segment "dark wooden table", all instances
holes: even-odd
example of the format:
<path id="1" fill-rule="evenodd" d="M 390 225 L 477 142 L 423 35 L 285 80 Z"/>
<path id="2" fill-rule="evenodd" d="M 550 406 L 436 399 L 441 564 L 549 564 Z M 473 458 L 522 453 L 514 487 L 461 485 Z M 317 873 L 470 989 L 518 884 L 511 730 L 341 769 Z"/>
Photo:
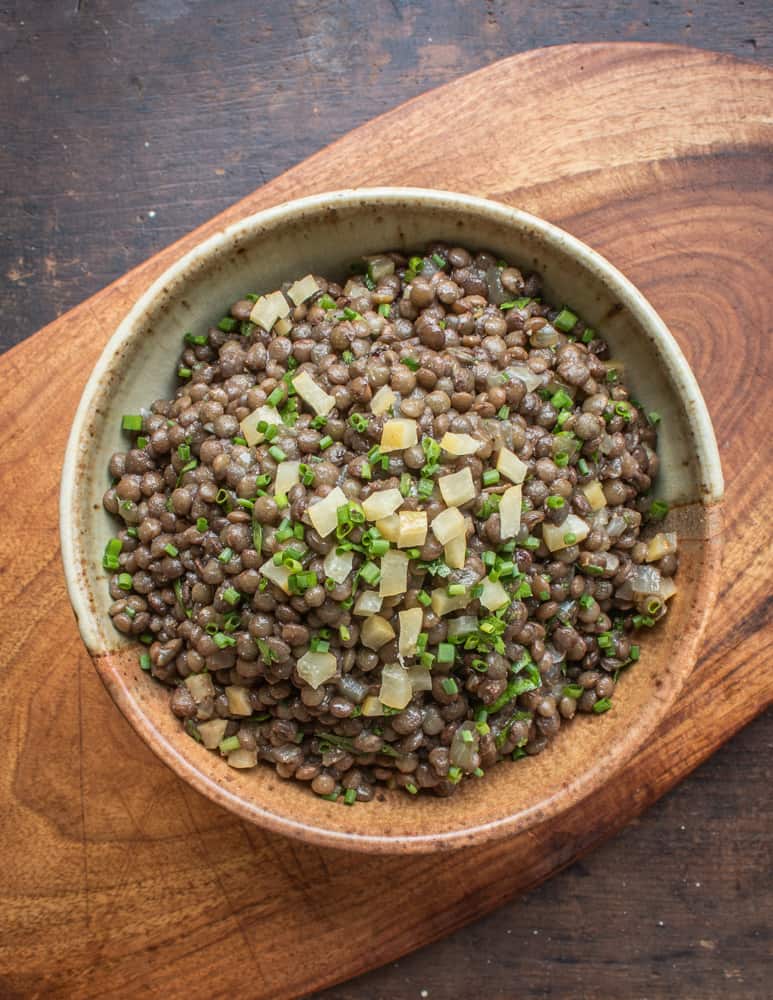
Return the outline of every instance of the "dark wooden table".
<path id="1" fill-rule="evenodd" d="M 720 50 L 765 64 L 773 64 L 773 21 L 770 0 L 695 0 L 695 4 L 636 0 L 621 6 L 596 0 L 554 0 L 550 5 L 508 0 L 394 0 L 257 4 L 252 0 L 134 0 L 133 4 L 92 0 L 21 0 L 0 5 L 0 349 L 18 342 L 190 228 L 351 128 L 410 97 L 504 56 L 534 47 L 577 41 L 667 41 Z M 771 996 L 771 799 L 769 781 L 773 715 L 757 720 L 621 836 L 543 887 L 471 926 L 395 964 L 318 995 L 318 1000 L 486 997 L 624 998 L 763 998 Z"/>

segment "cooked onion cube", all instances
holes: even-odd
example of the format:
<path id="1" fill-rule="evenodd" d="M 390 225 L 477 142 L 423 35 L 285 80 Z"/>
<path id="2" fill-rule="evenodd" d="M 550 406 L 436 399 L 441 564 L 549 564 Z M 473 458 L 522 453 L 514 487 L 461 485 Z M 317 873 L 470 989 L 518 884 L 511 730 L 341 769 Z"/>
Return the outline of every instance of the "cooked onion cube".
<path id="1" fill-rule="evenodd" d="M 646 562 L 653 562 L 659 560 L 668 554 L 677 552 L 677 538 L 676 533 L 671 532 L 665 533 L 661 532 L 652 537 L 647 544 Z"/>
<path id="2" fill-rule="evenodd" d="M 225 687 L 225 692 L 228 704 L 229 713 L 233 715 L 242 716 L 250 716 L 253 710 L 251 705 L 249 691 L 247 688 L 237 685 L 233 685 Z"/>
<path id="3" fill-rule="evenodd" d="M 326 576 L 339 584 L 344 583 L 352 570 L 354 555 L 352 551 L 338 553 L 335 547 L 330 550 L 324 559 L 323 566 Z"/>
<path id="4" fill-rule="evenodd" d="M 386 421 L 383 427 L 380 448 L 383 453 L 387 453 L 399 450 L 404 450 L 417 444 L 418 438 L 416 421 L 409 418 L 394 418 Z"/>
<path id="5" fill-rule="evenodd" d="M 300 482 L 300 461 L 283 461 L 278 464 L 275 477 L 274 486 L 274 490 L 275 494 L 287 494 L 292 487 Z"/>
<path id="6" fill-rule="evenodd" d="M 311 273 L 293 283 L 287 291 L 287 295 L 296 307 L 300 305 L 320 290 L 319 286 Z"/>
<path id="7" fill-rule="evenodd" d="M 325 537 L 335 531 L 337 524 L 337 509 L 348 504 L 348 498 L 339 487 L 335 487 L 325 498 L 308 507 L 308 515 L 313 527 L 321 537 Z"/>
<path id="8" fill-rule="evenodd" d="M 521 485 L 514 485 L 506 490 L 502 495 L 499 508 L 500 522 L 500 535 L 503 540 L 515 537 L 519 531 L 521 518 L 522 490 Z"/>
<path id="9" fill-rule="evenodd" d="M 325 416 L 335 407 L 335 398 L 324 391 L 312 378 L 307 371 L 301 371 L 293 380 L 292 384 L 298 395 L 319 415 Z"/>
<path id="10" fill-rule="evenodd" d="M 606 504 L 606 499 L 600 481 L 594 480 L 582 486 L 581 489 L 593 511 L 597 511 L 603 508 Z"/>
<path id="11" fill-rule="evenodd" d="M 432 691 L 432 675 L 429 669 L 419 666 L 414 666 L 407 669 L 407 673 L 411 681 L 413 694 L 423 691 Z"/>
<path id="12" fill-rule="evenodd" d="M 498 456 L 496 468 L 501 474 L 509 479 L 515 484 L 521 484 L 524 480 L 528 470 L 528 466 L 523 462 L 511 451 L 504 447 L 501 448 Z"/>
<path id="13" fill-rule="evenodd" d="M 248 769 L 257 766 L 257 750 L 252 750 L 242 747 L 229 753 L 227 757 L 227 762 L 229 766 L 238 769 Z"/>
<path id="14" fill-rule="evenodd" d="M 357 616 L 366 617 L 378 613 L 381 609 L 383 602 L 383 598 L 375 591 L 363 591 L 358 596 L 354 605 L 353 612 Z"/>
<path id="15" fill-rule="evenodd" d="M 226 719 L 214 719 L 197 723 L 197 728 L 203 744 L 206 748 L 211 750 L 216 749 L 224 737 L 228 722 Z"/>
<path id="16" fill-rule="evenodd" d="M 426 540 L 428 527 L 426 511 L 401 511 L 398 516 L 399 520 L 398 547 L 403 548 L 419 547 L 423 546 Z"/>
<path id="17" fill-rule="evenodd" d="M 289 314 L 290 308 L 281 291 L 277 291 L 261 297 L 254 304 L 250 314 L 250 320 L 270 333 L 277 320 Z"/>
<path id="18" fill-rule="evenodd" d="M 370 407 L 372 413 L 377 416 L 382 415 L 390 410 L 397 398 L 395 394 L 388 385 L 384 385 L 374 394 L 371 400 Z"/>
<path id="19" fill-rule="evenodd" d="M 452 540 L 465 534 L 465 519 L 461 512 L 455 507 L 450 507 L 438 513 L 431 523 L 433 534 L 443 546 Z"/>
<path id="20" fill-rule="evenodd" d="M 378 697 L 382 705 L 398 710 L 406 707 L 413 696 L 412 682 L 407 670 L 398 663 L 385 664 L 382 670 L 382 682 Z"/>
<path id="21" fill-rule="evenodd" d="M 360 635 L 362 644 L 368 648 L 376 651 L 395 637 L 395 632 L 390 622 L 380 615 L 374 614 L 364 621 L 361 627 Z"/>
<path id="22" fill-rule="evenodd" d="M 195 703 L 199 704 L 203 701 L 209 698 L 214 698 L 215 692 L 211 676 L 207 671 L 202 673 L 191 674 L 186 678 L 184 682 Z"/>
<path id="23" fill-rule="evenodd" d="M 382 537 L 386 539 L 392 543 L 397 544 L 399 538 L 400 520 L 398 514 L 390 514 L 390 515 L 375 522 L 375 525 Z"/>
<path id="24" fill-rule="evenodd" d="M 468 466 L 459 471 L 439 478 L 438 483 L 442 497 L 447 506 L 458 507 L 475 498 L 475 489 L 471 471 Z"/>
<path id="25" fill-rule="evenodd" d="M 270 425 L 282 426 L 282 419 L 278 411 L 274 407 L 264 404 L 257 408 L 240 422 L 240 428 L 243 436 L 249 446 L 254 446 L 263 442 L 265 435 L 257 430 L 258 423 L 263 422 Z"/>
<path id="26" fill-rule="evenodd" d="M 421 631 L 423 620 L 423 612 L 421 607 L 399 611 L 399 632 L 398 651 L 401 656 L 411 656 L 416 653 L 418 637 Z"/>
<path id="27" fill-rule="evenodd" d="M 284 317 L 279 319 L 278 319 L 274 326 L 273 332 L 278 336 L 286 336 L 293 328 L 293 324 L 289 317 Z"/>
<path id="28" fill-rule="evenodd" d="M 407 588 L 408 557 L 404 552 L 390 550 L 381 558 L 381 574 L 379 592 L 382 597 L 387 597 L 406 594 Z"/>
<path id="29" fill-rule="evenodd" d="M 577 515 L 570 514 L 560 526 L 543 521 L 542 528 L 543 538 L 549 550 L 553 552 L 583 541 L 590 532 L 589 525 Z"/>
<path id="30" fill-rule="evenodd" d="M 362 704 L 362 715 L 365 717 L 379 717 L 384 715 L 384 706 L 375 695 L 367 695 Z"/>
<path id="31" fill-rule="evenodd" d="M 448 566 L 453 569 L 461 569 L 465 567 L 467 545 L 466 540 L 466 536 L 463 534 L 452 539 L 444 545 L 444 557 Z"/>
<path id="32" fill-rule="evenodd" d="M 382 278 L 391 275 L 395 273 L 395 264 L 393 259 L 386 256 L 379 255 L 366 258 L 368 265 L 368 273 L 372 281 L 377 283 Z"/>
<path id="33" fill-rule="evenodd" d="M 391 515 L 404 503 L 404 498 L 398 489 L 388 489 L 375 492 L 361 502 L 364 516 L 370 521 L 378 521 Z"/>
<path id="34" fill-rule="evenodd" d="M 449 620 L 447 634 L 450 640 L 461 636 L 467 636 L 477 631 L 479 624 L 478 618 L 473 615 L 461 615 L 457 617 Z"/>
<path id="35" fill-rule="evenodd" d="M 297 672 L 305 682 L 315 689 L 328 680 L 335 676 L 337 672 L 337 664 L 335 656 L 331 653 L 314 652 L 310 651 L 299 658 L 296 665 Z"/>
<path id="36" fill-rule="evenodd" d="M 483 589 L 479 599 L 481 604 L 490 611 L 495 611 L 506 605 L 510 602 L 510 596 L 502 584 L 498 581 L 493 581 L 486 577 L 480 582 Z"/>
<path id="37" fill-rule="evenodd" d="M 271 559 L 261 565 L 259 572 L 287 594 L 289 594 L 289 583 L 290 569 L 283 565 L 275 565 Z"/>
<path id="38" fill-rule="evenodd" d="M 440 442 L 440 447 L 449 454 L 456 456 L 463 456 L 474 454 L 480 446 L 481 442 L 470 435 L 465 433 L 458 433 L 446 432 Z"/>
<path id="39" fill-rule="evenodd" d="M 658 592 L 658 596 L 665 602 L 674 596 L 677 592 L 677 588 L 674 580 L 670 577 L 662 577 Z"/>
<path id="40" fill-rule="evenodd" d="M 473 600 L 468 589 L 464 594 L 451 596 L 448 593 L 446 588 L 437 588 L 431 592 L 431 606 L 434 612 L 441 617 L 454 611 L 465 608 Z"/>

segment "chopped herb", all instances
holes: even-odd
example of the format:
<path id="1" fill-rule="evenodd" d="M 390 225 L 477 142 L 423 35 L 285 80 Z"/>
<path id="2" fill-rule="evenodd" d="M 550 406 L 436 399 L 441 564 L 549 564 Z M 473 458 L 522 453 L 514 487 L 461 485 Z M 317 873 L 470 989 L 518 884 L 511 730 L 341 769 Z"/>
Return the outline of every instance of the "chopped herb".
<path id="1" fill-rule="evenodd" d="M 227 547 L 224 547 L 217 557 L 220 562 L 224 564 L 228 563 L 233 557 L 233 552 L 231 548 Z"/>
<path id="2" fill-rule="evenodd" d="M 217 324 L 218 329 L 223 332 L 232 332 L 238 327 L 238 320 L 229 316 L 225 316 Z"/>
<path id="3" fill-rule="evenodd" d="M 652 502 L 649 512 L 650 519 L 661 520 L 669 513 L 669 505 L 664 501 L 656 500 Z"/>
<path id="4" fill-rule="evenodd" d="M 129 431 L 138 431 L 142 430 L 143 418 L 141 415 L 128 414 L 122 417 L 122 429 Z"/>
<path id="5" fill-rule="evenodd" d="M 501 478 L 498 470 L 494 469 L 489 469 L 484 472 L 482 478 L 483 486 L 492 486 L 498 484 Z"/>
<path id="6" fill-rule="evenodd" d="M 328 448 L 334 443 L 332 436 L 326 435 L 320 439 L 319 443 L 319 447 L 320 451 L 324 451 Z"/>
<path id="7" fill-rule="evenodd" d="M 151 659 L 148 653 L 142 653 L 139 658 L 139 664 L 142 670 L 147 671 L 151 671 Z"/>
<path id="8" fill-rule="evenodd" d="M 420 363 L 411 357 L 404 357 L 400 359 L 402 364 L 406 366 L 410 371 L 415 372 L 420 368 Z"/>
<path id="9" fill-rule="evenodd" d="M 602 714 L 608 711 L 612 706 L 611 702 L 608 698 L 604 698 L 595 702 L 593 706 L 593 712 L 596 714 Z"/>
<path id="10" fill-rule="evenodd" d="M 222 594 L 223 600 L 233 607 L 237 605 L 241 599 L 241 594 L 236 589 L 230 586 L 224 590 Z"/>

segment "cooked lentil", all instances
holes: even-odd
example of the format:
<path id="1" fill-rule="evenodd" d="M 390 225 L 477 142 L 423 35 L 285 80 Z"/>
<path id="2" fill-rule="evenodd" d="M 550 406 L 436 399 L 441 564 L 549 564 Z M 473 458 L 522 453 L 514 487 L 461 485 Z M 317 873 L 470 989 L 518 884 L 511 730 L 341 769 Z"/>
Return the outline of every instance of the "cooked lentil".
<path id="1" fill-rule="evenodd" d="M 343 284 L 310 275 L 274 294 L 242 298 L 206 333 L 187 333 L 179 362 L 176 394 L 122 420 L 133 446 L 112 456 L 104 506 L 122 526 L 105 551 L 114 627 L 146 644 L 139 665 L 172 689 L 170 704 L 190 735 L 240 768 L 270 763 L 280 776 L 307 782 L 316 794 L 349 803 L 372 799 L 377 784 L 447 796 L 500 760 L 538 754 L 574 714 L 606 712 L 621 672 L 640 657 L 634 634 L 665 616 L 677 566 L 676 535 L 642 530 L 666 512 L 649 494 L 658 467 L 655 424 L 626 389 L 622 367 L 609 360 L 607 344 L 567 307 L 557 309 L 539 299 L 539 279 L 490 255 L 437 243 L 420 255 L 379 254 Z"/>

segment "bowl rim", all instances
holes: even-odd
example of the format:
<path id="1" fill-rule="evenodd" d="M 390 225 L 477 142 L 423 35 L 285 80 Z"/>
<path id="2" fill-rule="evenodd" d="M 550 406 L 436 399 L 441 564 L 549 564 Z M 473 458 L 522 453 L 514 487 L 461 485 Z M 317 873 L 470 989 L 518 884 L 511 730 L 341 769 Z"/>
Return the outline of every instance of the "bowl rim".
<path id="1" fill-rule="evenodd" d="M 668 367 L 675 387 L 687 404 L 700 476 L 700 495 L 694 502 L 718 513 L 725 492 L 718 449 L 708 410 L 695 377 L 679 345 L 658 313 L 636 286 L 598 252 L 562 228 L 528 212 L 485 198 L 451 191 L 400 186 L 346 189 L 324 192 L 287 201 L 249 215 L 212 234 L 175 260 L 138 298 L 105 345 L 83 389 L 66 445 L 61 477 L 59 519 L 61 554 L 67 591 L 81 635 L 99 675 L 119 709 L 155 754 L 181 778 L 221 806 L 270 830 L 325 846 L 389 853 L 467 846 L 522 831 L 564 811 L 614 776 L 641 747 L 644 737 L 615 753 L 613 769 L 588 766 L 574 796 L 558 794 L 506 817 L 437 834 L 365 835 L 297 821 L 251 803 L 210 778 L 154 730 L 140 704 L 116 675 L 113 663 L 125 651 L 103 645 L 85 568 L 88 559 L 76 515 L 82 491 L 78 474 L 79 461 L 87 448 L 89 423 L 94 420 L 95 405 L 118 351 L 137 337 L 143 321 L 170 284 L 183 277 L 190 266 L 224 251 L 259 230 L 299 218 L 306 212 L 337 208 L 420 204 L 438 209 L 471 211 L 504 225 L 532 232 L 570 256 L 602 280 L 638 324 L 647 331 Z M 717 591 L 716 574 L 711 571 L 695 634 L 689 646 L 691 664 Z M 674 679 L 651 725 L 662 719 L 677 696 L 688 673 L 686 668 Z M 718 566 L 721 544 L 718 521 L 706 543 L 711 568 Z"/>

